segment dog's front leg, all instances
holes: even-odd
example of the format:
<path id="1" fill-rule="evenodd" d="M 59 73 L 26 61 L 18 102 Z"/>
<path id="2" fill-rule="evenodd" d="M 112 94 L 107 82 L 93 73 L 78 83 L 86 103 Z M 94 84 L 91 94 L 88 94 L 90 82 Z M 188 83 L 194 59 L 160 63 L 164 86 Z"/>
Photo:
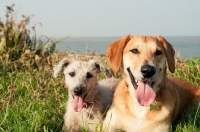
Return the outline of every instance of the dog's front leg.
<path id="1" fill-rule="evenodd" d="M 120 121 L 118 120 L 117 119 L 117 115 L 114 109 L 112 108 L 110 108 L 110 109 L 107 113 L 106 117 L 103 123 L 103 128 L 104 132 L 113 132 L 117 130 L 118 128 L 119 130 L 119 126 L 116 125 L 120 123 L 117 123 Z"/>
<path id="2" fill-rule="evenodd" d="M 64 122 L 63 131 L 66 132 L 79 132 L 81 127 L 80 126 L 77 117 L 76 119 L 76 115 L 73 110 L 67 109 L 67 111 L 64 116 Z"/>

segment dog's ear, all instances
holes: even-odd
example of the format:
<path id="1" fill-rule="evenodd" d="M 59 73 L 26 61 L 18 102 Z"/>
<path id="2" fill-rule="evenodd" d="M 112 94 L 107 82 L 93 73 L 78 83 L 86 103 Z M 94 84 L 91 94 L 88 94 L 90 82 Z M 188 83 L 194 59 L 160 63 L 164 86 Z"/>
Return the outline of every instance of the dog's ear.
<path id="1" fill-rule="evenodd" d="M 101 72 L 105 72 L 107 77 L 111 77 L 112 76 L 108 69 L 107 69 L 103 63 L 97 60 L 90 60 L 89 63 L 91 63 L 93 67 L 97 72 L 97 73 Z"/>
<path id="2" fill-rule="evenodd" d="M 131 37 L 132 36 L 129 35 L 125 36 L 121 38 L 115 42 L 109 45 L 108 50 L 107 48 L 106 54 L 107 56 L 112 69 L 115 73 L 120 69 L 122 63 L 123 51 L 126 45 L 129 41 Z"/>
<path id="3" fill-rule="evenodd" d="M 61 60 L 58 64 L 59 65 L 56 65 L 53 69 L 54 74 L 53 72 L 53 74 L 55 78 L 57 77 L 58 73 L 66 67 L 73 61 L 75 60 L 72 59 L 65 58 Z"/>
<path id="4" fill-rule="evenodd" d="M 175 61 L 174 57 L 175 55 L 175 51 L 170 43 L 161 36 L 158 36 L 157 38 L 162 44 L 164 48 L 165 53 L 167 58 L 168 67 L 170 72 L 173 73 L 175 70 Z"/>

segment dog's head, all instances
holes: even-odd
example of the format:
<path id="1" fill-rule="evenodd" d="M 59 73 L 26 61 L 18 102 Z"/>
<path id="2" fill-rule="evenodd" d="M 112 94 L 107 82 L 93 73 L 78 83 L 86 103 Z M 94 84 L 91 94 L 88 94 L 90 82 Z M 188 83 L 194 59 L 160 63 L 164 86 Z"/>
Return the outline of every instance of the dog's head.
<path id="1" fill-rule="evenodd" d="M 130 91 L 132 91 L 137 99 L 139 104 L 143 106 L 148 106 L 154 101 L 156 94 L 160 89 L 160 85 L 162 80 L 166 73 L 166 61 L 170 72 L 174 72 L 175 68 L 175 64 L 174 57 L 175 52 L 171 44 L 164 39 L 164 38 L 160 36 L 156 37 L 146 36 L 132 36 L 128 35 L 120 39 L 109 46 L 106 53 L 108 57 L 111 67 L 115 73 L 122 67 L 125 74 L 125 78 L 128 84 L 132 84 Z"/>
<path id="2" fill-rule="evenodd" d="M 92 102 L 95 95 L 94 96 L 95 91 L 95 87 L 97 82 L 97 74 L 100 72 L 104 72 L 109 73 L 109 72 L 106 68 L 100 61 L 94 60 L 89 60 L 88 62 L 84 61 L 79 61 L 71 59 L 65 58 L 64 59 L 60 61 L 58 65 L 54 67 L 54 77 L 56 77 L 59 72 L 63 69 L 64 71 L 65 76 L 65 80 L 66 86 L 67 86 L 69 91 L 68 95 L 73 101 L 73 106 L 75 111 L 78 112 L 82 110 L 82 108 L 86 108 L 88 103 Z"/>

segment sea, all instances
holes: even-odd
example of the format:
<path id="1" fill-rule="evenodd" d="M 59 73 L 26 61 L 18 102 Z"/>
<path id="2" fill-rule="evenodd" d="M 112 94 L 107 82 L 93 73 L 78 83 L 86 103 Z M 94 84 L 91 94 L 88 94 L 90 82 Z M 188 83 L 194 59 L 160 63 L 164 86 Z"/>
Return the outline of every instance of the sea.
<path id="1" fill-rule="evenodd" d="M 108 46 L 112 43 L 119 39 L 121 37 L 69 37 L 56 45 L 56 50 L 59 52 L 75 53 L 86 54 L 86 53 L 105 54 L 106 51 Z M 165 39 L 173 46 L 176 51 L 176 56 L 183 59 L 188 59 L 192 57 L 200 57 L 200 36 L 164 36 Z"/>

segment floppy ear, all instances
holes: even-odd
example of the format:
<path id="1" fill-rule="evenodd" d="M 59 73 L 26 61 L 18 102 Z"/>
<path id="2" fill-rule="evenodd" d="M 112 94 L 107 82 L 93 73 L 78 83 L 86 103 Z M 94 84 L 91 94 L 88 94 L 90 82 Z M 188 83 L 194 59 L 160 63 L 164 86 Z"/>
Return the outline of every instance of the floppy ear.
<path id="1" fill-rule="evenodd" d="M 173 73 L 175 70 L 175 58 L 174 60 L 175 51 L 170 43 L 161 36 L 158 36 L 157 38 L 162 44 L 164 48 L 165 53 L 167 58 L 168 67 L 170 72 Z"/>
<path id="2" fill-rule="evenodd" d="M 125 36 L 121 38 L 115 42 L 109 45 L 108 50 L 107 48 L 106 54 L 107 56 L 112 69 L 115 73 L 118 71 L 121 66 L 122 62 L 123 51 L 126 45 L 130 39 L 131 37 L 132 36 L 128 35 L 126 36 Z"/>
<path id="3" fill-rule="evenodd" d="M 107 69 L 103 63 L 97 60 L 89 60 L 89 64 L 90 62 L 94 68 L 97 72 L 97 73 L 101 72 L 105 72 L 107 77 L 111 77 L 112 76 L 108 69 Z"/>
<path id="4" fill-rule="evenodd" d="M 69 65 L 72 61 L 75 61 L 72 59 L 65 58 L 61 60 L 58 65 L 56 65 L 53 69 L 54 73 L 53 74 L 55 78 L 57 77 L 58 73 L 62 70 L 64 70 L 62 69 Z"/>

